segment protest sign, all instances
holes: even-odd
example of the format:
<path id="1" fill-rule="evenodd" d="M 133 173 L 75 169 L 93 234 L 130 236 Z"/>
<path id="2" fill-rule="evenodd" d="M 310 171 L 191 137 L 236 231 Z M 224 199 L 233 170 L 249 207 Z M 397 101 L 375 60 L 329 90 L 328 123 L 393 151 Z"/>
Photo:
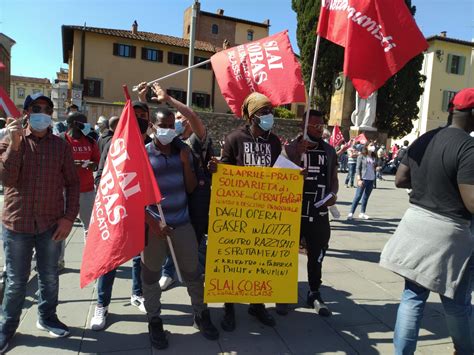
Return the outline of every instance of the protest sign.
<path id="1" fill-rule="evenodd" d="M 207 257 L 206 261 L 205 302 L 240 302 L 261 303 L 270 302 L 297 303 L 298 256 L 303 183 L 303 178 L 299 170 L 270 168 L 233 166 L 222 164 L 213 176 L 209 222 Z"/>

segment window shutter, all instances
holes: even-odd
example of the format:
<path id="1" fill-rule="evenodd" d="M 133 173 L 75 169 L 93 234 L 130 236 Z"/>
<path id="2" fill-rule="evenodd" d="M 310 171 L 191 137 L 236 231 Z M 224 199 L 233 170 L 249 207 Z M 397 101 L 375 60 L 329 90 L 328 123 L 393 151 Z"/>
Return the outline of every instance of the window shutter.
<path id="1" fill-rule="evenodd" d="M 96 80 L 94 82 L 94 91 L 93 96 L 96 97 L 101 97 L 101 81 L 97 80 Z"/>
<path id="2" fill-rule="evenodd" d="M 449 91 L 443 91 L 443 97 L 442 106 L 442 110 L 443 112 L 447 112 L 447 110 L 449 102 Z"/>
<path id="3" fill-rule="evenodd" d="M 183 55 L 183 61 L 184 61 L 182 65 L 184 66 L 188 66 L 188 57 L 189 59 L 188 55 Z"/>
<path id="4" fill-rule="evenodd" d="M 452 59 L 453 58 L 452 54 L 448 54 L 447 61 L 447 65 L 446 69 L 447 73 L 451 73 Z"/>
<path id="5" fill-rule="evenodd" d="M 172 64 L 172 57 L 173 53 L 172 52 L 168 52 L 168 64 Z"/>
<path id="6" fill-rule="evenodd" d="M 90 96 L 88 90 L 89 84 L 88 86 L 88 81 L 89 80 L 85 79 L 83 81 L 83 96 Z M 115 48 L 115 43 L 114 46 Z"/>
<path id="7" fill-rule="evenodd" d="M 196 97 L 196 93 L 193 92 L 192 95 L 192 105 L 196 105 L 197 104 L 196 100 L 197 102 Z"/>
<path id="8" fill-rule="evenodd" d="M 460 56 L 459 59 L 459 67 L 458 74 L 460 75 L 464 75 L 465 69 L 465 65 L 466 57 L 462 56 Z"/>
<path id="9" fill-rule="evenodd" d="M 118 43 L 114 43 L 113 46 L 113 55 L 114 55 L 118 56 L 119 54 L 119 45 Z"/>
<path id="10" fill-rule="evenodd" d="M 157 60 L 159 62 L 163 62 L 163 51 L 159 50 L 158 49 Z"/>
<path id="11" fill-rule="evenodd" d="M 141 54 L 141 58 L 142 60 L 146 60 L 147 58 L 147 49 L 143 47 L 142 46 Z"/>
<path id="12" fill-rule="evenodd" d="M 208 108 L 210 107 L 210 95 L 206 94 L 205 97 L 206 98 L 205 103 L 205 107 Z"/>
<path id="13" fill-rule="evenodd" d="M 131 53 L 130 57 L 132 58 L 136 58 L 136 47 L 134 46 L 130 46 Z"/>

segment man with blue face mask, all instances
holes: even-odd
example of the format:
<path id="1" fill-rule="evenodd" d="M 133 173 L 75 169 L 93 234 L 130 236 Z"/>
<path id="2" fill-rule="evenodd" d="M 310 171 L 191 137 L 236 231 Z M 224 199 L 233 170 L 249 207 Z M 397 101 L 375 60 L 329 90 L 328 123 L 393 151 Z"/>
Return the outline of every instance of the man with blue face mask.
<path id="1" fill-rule="evenodd" d="M 18 326 L 26 292 L 26 287 L 30 272 L 33 249 L 36 250 L 39 295 L 38 304 L 38 320 L 36 326 L 40 329 L 48 331 L 53 337 L 63 337 L 69 334 L 69 328 L 59 320 L 56 311 L 59 285 L 58 270 L 58 260 L 60 252 L 60 242 L 68 236 L 79 209 L 79 179 L 75 168 L 70 146 L 62 139 L 52 134 L 51 129 L 53 106 L 52 101 L 41 93 L 26 97 L 24 105 L 24 120 L 15 120 L 7 126 L 10 136 L 10 141 L 0 163 L 0 175 L 5 186 L 3 220 L 3 234 L 5 258 L 7 271 L 7 281 L 3 303 L 3 312 L 0 324 L 0 353 L 5 351 Z M 23 129 L 22 123 L 27 123 L 27 128 Z"/>
<path id="2" fill-rule="evenodd" d="M 80 179 L 80 205 L 79 216 L 84 228 L 84 238 L 86 238 L 91 216 L 95 196 L 93 172 L 96 170 L 100 160 L 100 155 L 98 145 L 94 139 L 89 136 L 91 130 L 91 126 L 87 121 L 87 117 L 83 114 L 79 112 L 72 112 L 67 118 L 67 132 L 60 134 L 61 138 L 68 142 L 72 149 L 74 162 Z M 61 254 L 59 262 L 59 266 L 60 270 L 64 268 L 64 261 L 65 241 L 63 241 Z"/>

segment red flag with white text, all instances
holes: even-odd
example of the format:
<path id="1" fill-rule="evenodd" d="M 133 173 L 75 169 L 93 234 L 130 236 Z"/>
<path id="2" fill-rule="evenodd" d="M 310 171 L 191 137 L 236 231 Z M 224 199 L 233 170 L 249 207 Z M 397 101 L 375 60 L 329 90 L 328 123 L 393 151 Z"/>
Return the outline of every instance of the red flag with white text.
<path id="1" fill-rule="evenodd" d="M 362 98 L 368 98 L 370 94 L 378 89 L 392 76 L 402 69 L 407 62 L 415 56 L 428 48 L 428 44 L 418 27 L 404 0 L 322 0 L 317 32 L 321 36 L 345 48 L 344 59 L 344 74 L 350 78 L 356 90 Z"/>
<path id="2" fill-rule="evenodd" d="M 2 108 L 5 112 L 5 114 L 9 117 L 17 118 L 21 115 L 19 111 L 12 100 L 10 98 L 5 90 L 0 86 L 0 108 Z"/>
<path id="3" fill-rule="evenodd" d="M 344 143 L 344 138 L 339 126 L 337 125 L 335 125 L 332 132 L 330 139 L 330 145 L 334 147 L 339 146 L 343 141 Z"/>
<path id="4" fill-rule="evenodd" d="M 92 281 L 114 269 L 138 254 L 144 249 L 145 241 L 145 207 L 151 204 L 160 203 L 161 195 L 143 143 L 143 138 L 139 130 L 137 120 L 129 99 L 125 106 L 113 136 L 100 182 L 94 204 L 80 271 L 80 287 L 84 287 Z"/>
<path id="5" fill-rule="evenodd" d="M 295 102 L 306 102 L 305 88 L 301 73 L 301 69 L 293 51 L 288 37 L 287 29 L 274 35 L 218 52 L 211 57 L 212 66 L 222 94 L 229 106 L 236 116 L 242 117 L 241 108 L 244 100 L 251 92 L 258 92 L 267 96 L 274 106 Z"/>
<path id="6" fill-rule="evenodd" d="M 364 133 L 362 133 L 360 134 L 354 138 L 354 142 L 359 142 L 361 144 L 365 145 L 368 141 L 368 140 Z"/>

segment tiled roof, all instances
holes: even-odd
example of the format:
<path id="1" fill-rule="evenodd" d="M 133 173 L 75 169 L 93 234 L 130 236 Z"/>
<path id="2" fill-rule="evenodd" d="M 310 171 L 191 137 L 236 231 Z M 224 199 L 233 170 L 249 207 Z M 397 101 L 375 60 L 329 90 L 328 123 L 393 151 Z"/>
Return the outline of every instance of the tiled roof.
<path id="1" fill-rule="evenodd" d="M 11 75 L 11 80 L 14 81 L 19 81 L 35 83 L 46 84 L 50 84 L 50 80 L 46 78 L 41 78 L 29 77 L 21 76 Z"/>
<path id="2" fill-rule="evenodd" d="M 446 37 L 445 37 L 438 35 L 433 35 L 435 36 L 430 36 L 426 38 L 427 41 L 438 40 L 452 43 L 464 45 L 472 47 L 474 47 L 474 42 L 462 40 Z"/>
<path id="3" fill-rule="evenodd" d="M 139 31 L 134 35 L 130 30 L 126 30 L 102 28 L 77 26 L 62 25 L 63 49 L 63 58 L 65 63 L 67 63 L 67 49 L 72 49 L 72 34 L 74 30 L 80 31 L 84 30 L 87 32 L 95 33 L 123 38 L 145 41 L 178 47 L 189 48 L 189 40 L 178 37 L 171 36 L 148 32 Z M 214 53 L 220 50 L 221 48 L 215 46 L 208 42 L 200 41 L 195 41 L 195 49 L 198 50 Z"/>

